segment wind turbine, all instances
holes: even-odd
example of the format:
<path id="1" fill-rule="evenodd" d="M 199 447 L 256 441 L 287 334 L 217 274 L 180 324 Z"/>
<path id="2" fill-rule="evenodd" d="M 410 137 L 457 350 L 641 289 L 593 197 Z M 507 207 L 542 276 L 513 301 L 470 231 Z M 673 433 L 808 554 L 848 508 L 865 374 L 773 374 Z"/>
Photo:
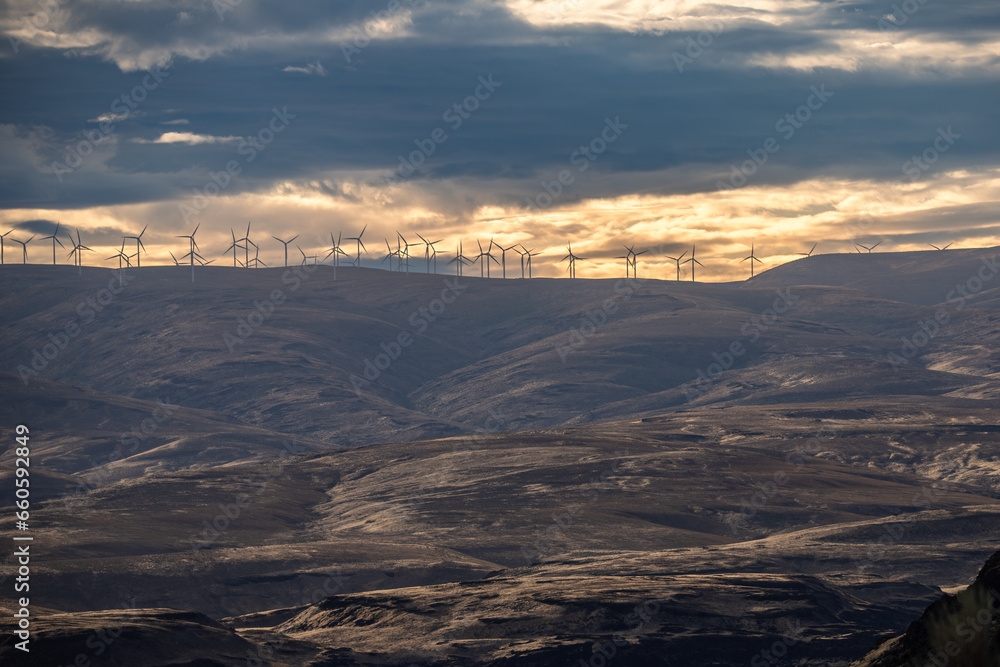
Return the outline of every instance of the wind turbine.
<path id="1" fill-rule="evenodd" d="M 118 250 L 117 254 L 106 259 L 113 259 L 117 258 L 119 261 L 119 283 L 120 287 L 123 286 L 122 269 L 122 260 L 124 260 L 125 264 L 131 268 L 130 259 L 130 255 L 124 254 L 124 238 L 122 248 Z"/>
<path id="2" fill-rule="evenodd" d="M 235 231 L 231 228 L 232 242 L 231 246 L 226 249 L 223 254 L 227 253 L 231 250 L 233 251 L 234 267 L 235 269 L 238 265 L 246 267 L 241 263 L 239 263 L 237 255 L 237 250 L 244 248 L 239 243 L 235 236 Z"/>
<path id="3" fill-rule="evenodd" d="M 641 251 L 637 253 L 634 250 L 630 249 L 632 253 L 632 260 L 633 278 L 637 280 L 637 257 L 650 251 L 647 250 Z"/>
<path id="4" fill-rule="evenodd" d="M 574 255 L 571 248 L 571 244 L 568 244 L 568 254 L 560 261 L 564 261 L 569 260 L 569 266 L 568 268 L 570 275 L 571 280 L 576 278 L 575 265 L 576 261 L 580 260 L 584 260 L 588 258 L 583 257 L 579 257 Z"/>
<path id="5" fill-rule="evenodd" d="M 762 261 L 757 258 L 754 253 L 754 245 L 752 244 L 751 250 L 751 254 L 747 257 L 740 261 L 742 262 L 750 260 L 751 264 L 751 278 L 755 277 L 754 276 L 754 262 L 762 263 Z"/>
<path id="6" fill-rule="evenodd" d="M 3 256 L 4 243 L 3 240 L 6 236 L 14 231 L 14 229 L 12 229 L 7 232 L 1 235 L 0 236 L 0 265 L 2 265 L 4 261 Z"/>
<path id="7" fill-rule="evenodd" d="M 316 265 L 318 256 L 307 256 L 304 252 L 300 247 L 296 246 L 303 258 L 301 264 L 302 266 L 307 265 L 307 259 L 313 259 L 313 265 Z"/>
<path id="8" fill-rule="evenodd" d="M 499 249 L 499 245 L 495 244 L 493 239 L 491 236 L 490 242 L 487 248 L 486 253 L 486 257 L 499 265 L 500 264 L 491 253 L 493 245 L 497 245 Z M 487 261 L 487 266 L 486 277 L 490 279 L 490 265 Z"/>
<path id="9" fill-rule="evenodd" d="M 477 238 L 477 242 L 480 252 L 480 253 L 472 259 L 472 263 L 480 263 L 481 271 L 481 278 L 484 277 L 485 272 L 484 269 L 484 264 L 482 260 L 485 255 L 480 242 Z"/>
<path id="10" fill-rule="evenodd" d="M 404 256 L 405 258 L 406 274 L 409 275 L 409 261 L 410 257 L 409 252 L 409 247 L 412 245 L 414 246 L 418 244 L 411 244 L 397 231 L 397 256 L 400 262 L 400 270 L 402 270 L 402 263 Z M 402 240 L 402 246 L 398 243 Z"/>
<path id="11" fill-rule="evenodd" d="M 343 240 L 355 240 L 357 244 L 357 250 L 356 265 L 360 268 L 360 255 L 362 248 L 367 252 L 362 240 L 363 235 L 366 229 L 367 225 L 365 224 L 361 232 L 357 237 L 347 237 Z"/>
<path id="12" fill-rule="evenodd" d="M 122 239 L 132 239 L 136 241 L 136 249 L 137 251 L 135 255 L 137 259 L 137 269 L 140 265 L 140 247 L 144 252 L 145 248 L 141 240 L 141 238 L 146 230 L 148 223 L 143 229 L 138 236 L 126 236 Z"/>
<path id="13" fill-rule="evenodd" d="M 259 259 L 259 252 L 260 248 L 254 243 L 255 251 L 255 257 L 251 260 L 254 264 L 254 268 L 258 268 L 261 266 L 267 267 L 266 263 L 260 260 Z"/>
<path id="14" fill-rule="evenodd" d="M 247 252 L 250 245 L 252 245 L 255 249 L 255 258 L 250 259 L 248 258 L 246 268 L 250 268 L 250 264 L 253 263 L 254 264 L 254 268 L 258 268 L 259 261 L 257 258 L 259 255 L 259 246 L 255 242 L 248 240 L 247 245 Z"/>
<path id="15" fill-rule="evenodd" d="M 392 271 L 392 258 L 397 257 L 398 262 L 398 249 L 394 251 L 389 244 L 387 239 L 384 239 L 387 249 L 387 255 L 383 258 L 382 263 L 385 263 L 388 259 L 389 265 L 389 270 Z"/>
<path id="16" fill-rule="evenodd" d="M 456 263 L 456 276 L 461 277 L 462 275 L 462 267 L 467 264 L 472 263 L 468 257 L 464 256 L 462 248 L 462 243 L 460 240 L 456 257 L 448 262 L 449 264 Z"/>
<path id="17" fill-rule="evenodd" d="M 250 227 L 252 221 L 248 221 L 248 225 L 246 233 L 244 237 L 238 240 L 244 242 L 243 248 L 245 252 L 244 268 L 249 268 L 249 247 L 252 242 L 249 237 Z M 235 257 L 235 250 L 234 255 Z"/>
<path id="18" fill-rule="evenodd" d="M 43 237 L 39 240 L 44 240 L 51 239 L 53 242 L 52 246 L 53 250 L 53 265 L 57 264 L 56 263 L 56 244 L 57 244 L 64 249 L 64 247 L 57 237 L 61 222 L 60 224 L 58 221 L 55 230 L 51 235 Z"/>
<path id="19" fill-rule="evenodd" d="M 180 258 L 190 257 L 191 275 L 192 284 L 195 282 L 194 273 L 194 265 L 196 257 L 204 263 L 204 258 L 197 252 L 198 248 L 195 238 L 196 233 L 201 224 L 199 223 L 191 235 L 180 235 L 176 238 L 188 238 L 190 248 L 189 253 Z M 249 224 L 248 226 L 248 233 L 249 231 Z"/>
<path id="20" fill-rule="evenodd" d="M 502 254 L 502 276 L 505 280 L 506 276 L 505 259 L 506 252 L 512 250 L 519 253 L 521 252 L 517 250 L 517 244 L 511 246 L 506 248 L 497 244 L 497 247 L 501 250 Z M 522 262 L 523 265 L 523 259 Z"/>
<path id="21" fill-rule="evenodd" d="M 859 243 L 856 243 L 856 246 L 861 246 L 859 247 L 863 248 L 868 251 L 869 255 L 877 246 L 881 244 L 882 241 L 880 241 L 875 244 L 874 245 L 869 247 Z M 859 252 L 860 254 L 860 249 Z"/>
<path id="22" fill-rule="evenodd" d="M 801 256 L 811 257 L 812 254 L 815 250 L 818 245 L 818 243 L 814 243 L 814 244 L 808 253 L 796 253 Z"/>
<path id="23" fill-rule="evenodd" d="M 927 244 L 929 245 L 936 250 L 941 251 L 946 250 L 955 242 L 951 242 L 943 247 L 939 247 L 933 244 Z"/>
<path id="24" fill-rule="evenodd" d="M 131 266 L 130 261 L 130 256 L 125 254 L 120 248 L 114 255 L 110 256 L 105 259 L 118 259 L 119 263 L 119 270 L 123 269 L 122 265 L 122 261 L 124 261 L 126 265 Z"/>
<path id="25" fill-rule="evenodd" d="M 173 256 L 172 252 L 168 251 L 175 264 L 175 266 L 180 266 L 180 263 L 175 256 Z"/>
<path id="26" fill-rule="evenodd" d="M 474 258 L 473 262 L 480 262 L 481 270 L 481 277 L 483 277 L 483 269 L 484 263 L 486 270 L 486 278 L 490 278 L 490 260 L 499 265 L 499 263 L 491 253 L 492 246 L 494 245 L 492 237 L 490 243 L 485 251 L 482 249 L 481 242 L 477 241 L 480 251 L 479 255 Z"/>
<path id="27" fill-rule="evenodd" d="M 524 278 L 525 268 L 525 255 L 523 251 L 523 247 L 519 244 L 516 244 L 510 248 L 520 255 L 521 276 L 522 280 Z"/>
<path id="28" fill-rule="evenodd" d="M 430 242 L 431 256 L 434 268 L 433 272 L 436 276 L 437 270 L 436 261 L 437 251 L 435 247 L 434 248 L 435 244 L 443 242 L 443 240 L 437 240 L 439 241 Z"/>
<path id="29" fill-rule="evenodd" d="M 696 250 L 695 245 L 693 245 L 692 250 L 691 257 L 684 261 L 683 263 L 692 263 L 692 282 L 696 281 L 695 280 L 695 265 L 704 266 L 701 262 L 697 260 L 695 256 Z"/>
<path id="30" fill-rule="evenodd" d="M 429 275 L 431 273 L 430 269 L 432 257 L 434 261 L 434 272 L 436 275 L 436 249 L 432 248 L 436 244 L 442 242 L 442 240 L 431 242 L 428 241 L 418 233 L 417 235 L 425 245 L 425 251 L 426 271 Z"/>
<path id="31" fill-rule="evenodd" d="M 332 254 L 334 258 L 334 267 L 339 266 L 339 255 L 347 256 L 341 247 L 341 235 L 343 234 L 338 233 L 338 236 L 335 240 L 332 232 L 330 233 L 331 241 L 331 247 L 324 258 L 325 262 Z"/>
<path id="32" fill-rule="evenodd" d="M 334 272 L 333 277 L 335 281 L 337 277 L 337 269 L 339 265 L 339 255 L 346 255 L 340 245 L 341 241 L 339 232 L 338 237 L 335 241 L 332 231 L 330 234 L 332 245 L 324 259 L 325 262 L 332 254 L 334 258 Z"/>
<path id="33" fill-rule="evenodd" d="M 283 244 L 284 248 L 284 265 L 287 269 L 288 263 L 287 265 L 288 257 L 287 259 L 288 249 L 288 244 L 295 240 L 299 235 L 293 236 L 290 240 L 286 241 L 272 235 L 272 239 L 273 238 Z"/>
<path id="34" fill-rule="evenodd" d="M 524 252 L 523 256 L 527 259 L 528 278 L 531 279 L 531 257 L 540 254 L 526 248 L 525 248 L 522 243 L 521 247 Z M 522 269 L 522 279 L 523 277 L 523 267 Z"/>
<path id="35" fill-rule="evenodd" d="M 620 256 L 615 258 L 622 259 L 626 259 L 626 280 L 628 277 L 628 270 L 630 265 L 632 269 L 633 277 L 637 279 L 637 259 L 638 255 L 645 254 L 648 250 L 637 253 L 634 250 L 634 246 L 630 247 L 631 246 L 624 245 L 627 252 L 627 256 Z"/>
<path id="36" fill-rule="evenodd" d="M 27 241 L 21 241 L 17 239 L 11 239 L 11 241 L 21 244 L 23 249 L 23 259 L 22 263 L 26 265 L 27 252 L 26 250 L 27 244 L 31 242 L 35 237 L 34 233 Z"/>
<path id="37" fill-rule="evenodd" d="M 84 250 L 93 252 L 92 249 L 82 244 L 79 231 L 77 229 L 77 240 L 73 241 L 72 235 L 69 235 L 69 239 L 74 247 L 66 257 L 74 257 L 74 264 L 78 267 L 79 271 L 78 274 L 82 276 L 82 251 Z"/>
<path id="38" fill-rule="evenodd" d="M 671 260 L 676 262 L 676 281 L 680 282 L 680 268 L 682 261 L 681 261 L 687 253 L 687 250 L 681 255 L 677 257 L 673 257 L 667 256 L 667 259 Z"/>

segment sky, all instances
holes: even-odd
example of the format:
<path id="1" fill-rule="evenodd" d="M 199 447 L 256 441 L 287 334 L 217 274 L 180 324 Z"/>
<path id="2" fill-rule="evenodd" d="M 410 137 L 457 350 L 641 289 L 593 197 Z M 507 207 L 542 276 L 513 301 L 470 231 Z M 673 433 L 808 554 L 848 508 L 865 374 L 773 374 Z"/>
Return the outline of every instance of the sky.
<path id="1" fill-rule="evenodd" d="M 567 276 L 566 245 L 572 243 L 580 279 L 624 276 L 624 245 L 635 247 L 639 278 L 675 278 L 675 257 L 696 248 L 699 281 L 743 280 L 749 273 L 751 247 L 762 271 L 808 253 L 842 253 L 878 243 L 877 251 L 1000 246 L 1000 7 L 995 0 L 853 2 L 829 0 L 746 0 L 738 4 L 628 0 L 364 0 L 278 2 L 249 0 L 4 0 L 0 19 L 0 233 L 5 232 L 6 263 L 23 259 L 17 240 L 50 235 L 60 223 L 58 263 L 69 263 L 67 229 L 94 250 L 83 258 L 86 265 L 116 266 L 122 237 L 145 230 L 143 264 L 164 264 L 188 251 L 184 235 L 198 226 L 197 241 L 206 259 L 219 258 L 249 222 L 260 260 L 273 267 L 284 263 L 282 239 L 292 238 L 290 261 L 327 253 L 333 237 L 364 236 L 364 265 L 386 267 L 386 240 L 435 241 L 442 273 L 460 241 L 466 256 L 478 254 L 477 242 L 533 249 L 533 276 Z M 51 242 L 37 239 L 27 246 L 30 263 L 52 262 Z M 411 248 L 413 270 L 423 270 L 424 247 Z M 508 252 L 508 275 L 520 275 L 520 261 Z M 353 257 L 357 242 L 341 240 Z"/>

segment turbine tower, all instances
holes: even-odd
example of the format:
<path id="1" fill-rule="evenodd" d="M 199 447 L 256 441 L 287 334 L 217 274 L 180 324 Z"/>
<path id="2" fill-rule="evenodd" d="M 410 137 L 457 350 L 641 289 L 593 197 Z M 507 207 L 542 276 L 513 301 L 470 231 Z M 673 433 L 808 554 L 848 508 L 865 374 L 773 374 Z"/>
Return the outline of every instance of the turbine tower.
<path id="1" fill-rule="evenodd" d="M 502 268 L 502 276 L 505 280 L 506 276 L 506 268 L 505 255 L 507 251 L 514 251 L 520 253 L 517 249 L 517 244 L 511 246 L 506 248 L 497 244 L 497 247 L 501 250 L 502 256 L 501 262 Z M 523 266 L 523 259 L 522 264 Z"/>
<path id="2" fill-rule="evenodd" d="M 571 244 L 568 244 L 568 253 L 561 261 L 569 260 L 569 265 L 568 269 L 571 279 L 576 279 L 575 263 L 579 260 L 586 260 L 587 258 L 574 255 L 571 248 Z"/>
<path id="3" fill-rule="evenodd" d="M 77 238 L 75 242 L 70 234 L 69 239 L 73 247 L 67 257 L 74 257 L 74 265 L 78 267 L 78 275 L 82 275 L 82 252 L 84 250 L 93 252 L 92 249 L 82 244 L 79 231 L 77 228 Z"/>
<path id="4" fill-rule="evenodd" d="M 409 247 L 417 245 L 418 244 L 410 244 L 397 230 L 397 256 L 400 262 L 400 270 L 402 270 L 403 257 L 405 260 L 406 274 L 409 275 L 409 262 L 410 256 L 409 251 Z M 402 245 L 400 245 L 400 241 L 402 241 Z"/>
<path id="5" fill-rule="evenodd" d="M 231 227 L 232 242 L 231 246 L 226 249 L 223 254 L 227 253 L 231 250 L 233 251 L 234 267 L 235 269 L 238 266 L 245 266 L 244 264 L 239 262 L 237 255 L 237 249 L 243 249 L 243 246 L 239 245 L 239 241 L 236 239 L 234 230 Z"/>
<path id="6" fill-rule="evenodd" d="M 444 242 L 442 240 L 437 240 L 439 241 L 430 242 L 431 253 L 431 257 L 433 264 L 433 272 L 436 276 L 437 272 L 436 260 L 437 251 L 434 246 L 438 243 Z"/>
<path id="7" fill-rule="evenodd" d="M 631 251 L 626 245 L 627 254 L 623 256 L 615 256 L 614 259 L 625 259 L 626 263 L 626 280 L 629 276 L 629 270 L 631 266 Z"/>
<path id="8" fill-rule="evenodd" d="M 250 268 L 250 264 L 253 263 L 255 269 L 257 266 L 258 260 L 256 259 L 259 255 L 259 246 L 255 242 L 248 240 L 247 244 L 247 251 L 251 244 L 255 249 L 255 258 L 248 258 L 246 268 Z"/>
<path id="9" fill-rule="evenodd" d="M 432 271 L 430 270 L 432 258 L 434 262 L 434 272 L 436 275 L 436 250 L 433 246 L 438 243 L 442 242 L 442 240 L 431 242 L 428 241 L 418 233 L 417 236 L 425 245 L 425 251 L 426 271 L 429 275 Z"/>
<path id="10" fill-rule="evenodd" d="M 467 264 L 472 263 L 470 259 L 463 254 L 462 243 L 460 240 L 457 252 L 456 257 L 448 262 L 449 264 L 454 263 L 456 264 L 456 276 L 461 277 L 463 274 L 462 267 Z"/>
<path id="11" fill-rule="evenodd" d="M 342 250 L 341 245 L 340 233 L 338 233 L 338 237 L 335 241 L 332 231 L 330 234 L 331 240 L 331 247 L 324 259 L 325 262 L 332 254 L 334 258 L 334 270 L 333 279 L 337 280 L 337 269 L 339 265 L 339 255 L 347 256 L 345 252 Z"/>
<path id="12" fill-rule="evenodd" d="M 197 252 L 198 248 L 195 238 L 197 231 L 200 226 L 200 222 L 190 235 L 180 235 L 176 238 L 188 238 L 190 250 L 187 254 L 181 257 L 181 259 L 188 257 L 190 258 L 191 274 L 191 280 L 193 284 L 195 281 L 194 268 L 195 260 L 196 258 L 203 262 L 204 262 L 204 258 Z M 249 224 L 248 226 L 248 234 L 249 232 Z"/>
<path id="13" fill-rule="evenodd" d="M 627 252 L 626 256 L 618 256 L 617 259 L 626 259 L 626 280 L 629 276 L 629 267 L 631 266 L 633 278 L 637 278 L 637 259 L 638 255 L 645 254 L 648 250 L 637 253 L 634 250 L 634 246 L 630 247 L 631 246 L 623 245 Z"/>
<path id="14" fill-rule="evenodd" d="M 491 265 L 488 263 L 491 261 L 499 265 L 499 263 L 491 253 L 492 246 L 494 245 L 493 239 L 491 238 L 490 243 L 485 251 L 482 249 L 481 242 L 477 241 L 480 251 L 480 252 L 472 261 L 480 263 L 481 271 L 481 277 L 483 277 L 483 267 L 485 266 L 485 278 L 490 278 L 490 271 Z"/>
<path id="15" fill-rule="evenodd" d="M 288 244 L 295 240 L 299 235 L 294 236 L 289 241 L 285 241 L 277 237 L 272 235 L 272 239 L 273 238 L 283 244 L 284 248 L 284 265 L 287 269 L 288 263 Z M 332 239 L 332 233 L 331 236 Z"/>
<path id="16" fill-rule="evenodd" d="M 362 248 L 367 252 L 362 240 L 363 235 L 366 229 L 367 225 L 365 224 L 361 232 L 357 237 L 346 237 L 345 240 L 355 240 L 357 244 L 357 249 L 356 266 L 360 267 L 360 255 Z"/>
<path id="17" fill-rule="evenodd" d="M 687 250 L 679 256 L 675 257 L 668 256 L 665 258 L 676 262 L 676 281 L 680 282 L 680 267 L 682 263 L 682 259 L 687 255 Z"/>
<path id="18" fill-rule="evenodd" d="M 27 252 L 26 247 L 27 249 L 27 244 L 31 242 L 35 237 L 33 234 L 27 241 L 21 241 L 17 239 L 10 239 L 14 242 L 22 245 L 23 253 L 23 259 L 22 264 L 26 264 Z"/>
<path id="19" fill-rule="evenodd" d="M 4 242 L 3 240 L 6 236 L 14 231 L 14 229 L 12 229 L 7 232 L 1 235 L 0 236 L 0 265 L 4 264 Z"/>
<path id="20" fill-rule="evenodd" d="M 243 242 L 243 246 L 238 246 L 243 248 L 245 252 L 245 258 L 243 264 L 243 268 L 249 268 L 249 264 L 250 260 L 249 255 L 249 247 L 252 242 L 249 237 L 249 234 L 252 221 L 248 221 L 248 225 L 246 233 L 244 237 L 233 242 L 235 243 L 238 241 Z M 235 250 L 234 252 L 234 259 L 235 257 Z"/>
<path id="21" fill-rule="evenodd" d="M 646 250 L 636 253 L 634 250 L 630 249 L 632 256 L 632 262 L 633 278 L 637 280 L 637 257 L 650 251 Z"/>
<path id="22" fill-rule="evenodd" d="M 510 249 L 512 249 L 519 254 L 520 258 L 521 274 L 521 278 L 524 279 L 525 269 L 525 255 L 523 251 L 523 245 L 517 244 Z"/>
<path id="23" fill-rule="evenodd" d="M 51 235 L 43 237 L 39 240 L 45 240 L 50 239 L 54 242 L 52 244 L 53 252 L 52 256 L 53 258 L 53 265 L 56 265 L 56 244 L 57 244 L 64 249 L 64 247 L 57 237 L 61 222 L 60 224 L 58 221 L 55 230 Z"/>
<path id="24" fill-rule="evenodd" d="M 335 240 L 332 231 L 330 234 L 331 242 L 331 246 L 324 258 L 325 262 L 332 254 L 334 258 L 334 267 L 339 266 L 339 255 L 347 256 L 345 252 L 342 250 L 341 243 L 341 238 L 342 234 L 338 233 L 338 236 Z"/>
<path id="25" fill-rule="evenodd" d="M 692 250 L 691 257 L 684 261 L 683 263 L 691 263 L 692 273 L 692 282 L 695 282 L 695 265 L 704 266 L 701 262 L 696 259 L 695 252 L 696 252 L 695 245 L 693 245 Z"/>
<path id="26" fill-rule="evenodd" d="M 387 248 L 387 255 L 383 258 L 382 263 L 389 262 L 389 270 L 392 271 L 392 258 L 397 257 L 398 262 L 398 249 L 393 251 L 390 245 L 389 246 L 388 240 L 384 238 L 385 243 Z"/>
<path id="27" fill-rule="evenodd" d="M 522 243 L 521 247 L 524 252 L 523 256 L 527 261 L 528 278 L 530 279 L 532 277 L 531 266 L 531 258 L 536 255 L 541 254 L 536 252 L 532 250 L 525 248 Z M 522 279 L 523 277 L 523 267 L 522 269 Z"/>
<path id="28" fill-rule="evenodd" d="M 137 259 L 137 269 L 140 265 L 140 248 L 145 252 L 145 247 L 141 240 L 141 238 L 146 230 L 148 223 L 143 229 L 138 236 L 126 236 L 122 239 L 132 239 L 136 241 L 136 251 L 135 255 Z"/>
<path id="29" fill-rule="evenodd" d="M 754 276 L 754 262 L 762 263 L 762 261 L 757 258 L 754 253 L 754 245 L 752 244 L 751 250 L 751 254 L 747 257 L 742 260 L 741 259 L 741 263 L 748 260 L 752 263 L 750 264 L 751 270 L 751 278 L 755 277 Z"/>
<path id="30" fill-rule="evenodd" d="M 113 255 L 106 259 L 113 259 L 117 258 L 119 261 L 119 284 L 121 288 L 123 286 L 122 267 L 123 259 L 127 266 L 131 267 L 130 256 L 124 253 L 124 238 L 122 248 L 118 250 L 116 255 Z"/>
<path id="31" fill-rule="evenodd" d="M 254 264 L 254 268 L 258 268 L 261 266 L 268 267 L 263 261 L 259 260 L 259 252 L 260 248 L 254 243 L 255 251 L 255 257 L 251 260 Z"/>

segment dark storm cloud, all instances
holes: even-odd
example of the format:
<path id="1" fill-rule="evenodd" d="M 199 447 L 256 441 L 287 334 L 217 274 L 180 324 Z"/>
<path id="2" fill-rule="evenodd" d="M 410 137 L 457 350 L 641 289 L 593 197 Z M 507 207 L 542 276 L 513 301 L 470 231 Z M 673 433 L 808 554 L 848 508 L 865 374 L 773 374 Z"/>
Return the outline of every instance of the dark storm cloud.
<path id="1" fill-rule="evenodd" d="M 747 65 L 748 57 L 842 52 L 835 30 L 813 30 L 809 27 L 872 30 L 894 3 L 826 4 L 812 12 L 789 12 L 790 27 L 743 21 L 732 23 L 681 73 L 674 58 L 697 32 L 633 33 L 588 24 L 556 29 L 529 26 L 497 4 L 418 2 L 408 38 L 372 41 L 347 63 L 341 41 L 320 37 L 324 31 L 360 22 L 389 3 L 254 3 L 244 0 L 220 17 L 210 3 L 72 4 L 66 30 L 95 30 L 116 38 L 116 53 L 155 51 L 174 55 L 167 75 L 74 170 L 59 177 L 53 171 L 99 127 L 95 121 L 144 80 L 144 71 L 123 72 L 111 62 L 25 46 L 16 58 L 4 58 L 0 81 L 5 150 L 0 198 L 5 207 L 67 208 L 185 198 L 235 159 L 242 169 L 227 186 L 226 194 L 266 190 L 278 181 L 314 182 L 323 173 L 366 171 L 388 174 L 439 128 L 448 136 L 407 180 L 432 189 L 437 181 L 460 178 L 491 184 L 455 206 L 462 209 L 486 202 L 518 203 L 571 166 L 572 154 L 598 137 L 607 119 L 618 118 L 629 127 L 563 194 L 560 203 L 638 191 L 666 193 L 710 191 L 772 136 L 782 146 L 752 178 L 752 185 L 779 185 L 822 175 L 856 178 L 899 179 L 906 161 L 929 146 L 940 127 L 952 126 L 963 138 L 941 164 L 956 167 L 997 164 L 998 128 L 989 118 L 997 103 L 996 71 L 964 72 L 962 76 L 910 76 L 890 68 L 798 70 Z M 944 8 L 927 1 L 901 31 L 960 35 L 995 24 L 998 12 L 987 3 L 971 2 Z M 287 108 L 295 120 L 249 162 L 240 150 L 266 126 L 274 110 Z M 479 77 L 492 75 L 500 84 L 457 128 L 442 115 L 474 94 Z M 834 95 L 790 136 L 776 129 L 782 118 L 802 107 L 819 85 Z M 155 143 L 165 131 L 236 140 L 200 143 Z M 326 77 L 283 70 L 320 62 Z M 320 190 L 335 197 L 346 188 L 333 176 Z M 206 49 L 205 60 L 192 60 L 200 44 Z M 182 118 L 185 125 L 163 125 Z"/>
<path id="2" fill-rule="evenodd" d="M 35 219 L 11 223 L 11 227 L 16 230 L 26 231 L 38 235 L 50 235 L 56 230 L 57 222 L 44 219 Z"/>

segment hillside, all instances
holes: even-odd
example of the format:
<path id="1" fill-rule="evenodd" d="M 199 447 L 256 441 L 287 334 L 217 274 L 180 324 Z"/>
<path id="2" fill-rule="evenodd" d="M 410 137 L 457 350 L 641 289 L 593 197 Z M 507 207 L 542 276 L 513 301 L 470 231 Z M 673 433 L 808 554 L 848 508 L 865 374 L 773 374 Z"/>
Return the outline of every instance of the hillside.
<path id="1" fill-rule="evenodd" d="M 116 395 L 207 410 L 242 423 L 345 446 L 493 430 L 518 430 L 658 414 L 695 404 L 771 403 L 856 397 L 862 395 L 999 397 L 997 344 L 1000 319 L 985 282 L 975 299 L 947 302 L 954 283 L 967 283 L 995 250 L 810 257 L 766 272 L 746 284 L 708 284 L 645 280 L 492 280 L 404 274 L 342 267 L 335 282 L 332 267 L 246 270 L 206 266 L 195 284 L 184 267 L 152 267 L 125 272 L 120 294 L 100 291 L 117 280 L 115 271 L 91 268 L 78 278 L 69 267 L 3 266 L 1 369 Z M 36 356 L 57 332 L 78 327 L 52 361 Z M 940 310 L 947 319 L 926 342 L 921 328 Z M 92 304 L 100 295 L 111 302 L 98 313 Z M 909 351 L 902 338 L 924 344 Z"/>
<path id="2" fill-rule="evenodd" d="M 944 591 L 966 586 L 1000 541 L 1000 382 L 997 354 L 1000 318 L 985 283 L 968 301 L 947 301 L 956 280 L 966 284 L 994 249 L 890 256 L 816 256 L 766 272 L 746 283 L 706 284 L 665 281 L 495 280 L 390 273 L 320 266 L 310 273 L 206 267 L 192 286 L 188 271 L 167 266 L 124 271 L 122 291 L 112 295 L 119 273 L 93 268 L 80 277 L 61 267 L 3 265 L 1 409 L 4 424 L 28 423 L 32 433 L 32 518 L 39 650 L 58 664 L 73 662 L 92 632 L 113 623 L 127 630 L 109 653 L 120 665 L 245 664 L 248 654 L 271 665 L 578 665 L 611 641 L 623 664 L 746 664 L 776 646 L 800 665 L 848 665 L 885 637 L 897 635 Z M 0 453 L 1 503 L 11 509 L 14 451 Z M 356 380 L 382 351 L 394 358 L 368 383 Z M 925 341 L 916 336 L 936 316 L 940 326 Z M 35 350 L 43 357 L 34 376 L 26 374 Z M 256 301 L 268 317 L 253 318 Z"/>

